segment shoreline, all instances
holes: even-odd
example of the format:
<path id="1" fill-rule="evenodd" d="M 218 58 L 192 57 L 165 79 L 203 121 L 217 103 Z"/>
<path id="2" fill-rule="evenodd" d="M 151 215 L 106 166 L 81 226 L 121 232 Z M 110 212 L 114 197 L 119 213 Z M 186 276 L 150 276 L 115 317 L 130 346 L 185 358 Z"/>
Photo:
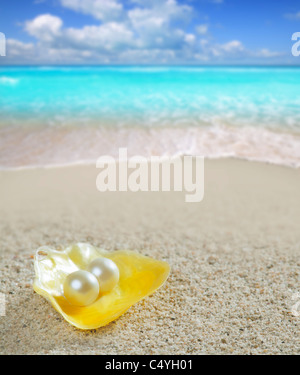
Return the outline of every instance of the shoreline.
<path id="1" fill-rule="evenodd" d="M 6 296 L 6 316 L 0 318 L 0 354 L 7 354 L 260 354 L 300 354 L 299 318 L 291 313 L 292 297 L 300 288 L 299 270 L 300 242 L 299 224 L 300 218 L 300 175 L 298 170 L 275 165 L 231 159 L 206 160 L 204 200 L 200 203 L 184 203 L 184 192 L 101 193 L 96 190 L 97 169 L 92 166 L 80 166 L 46 169 L 30 169 L 19 171 L 0 171 L 1 216 L 0 225 L 0 267 L 2 271 L 0 290 Z M 157 259 L 169 261 L 172 273 L 162 289 L 134 306 L 116 321 L 101 329 L 83 332 L 69 325 L 51 306 L 45 299 L 33 292 L 32 283 L 34 276 L 32 255 L 39 246 L 47 245 L 55 248 L 75 242 L 86 242 L 109 250 L 130 249 Z"/>
<path id="2" fill-rule="evenodd" d="M 3 172 L 20 172 L 28 170 L 47 170 L 64 169 L 80 167 L 86 167 L 88 168 L 95 167 L 97 160 L 86 161 L 76 161 L 68 163 L 63 164 L 43 165 L 36 165 L 13 167 L 0 167 L 0 175 L 2 171 Z M 283 164 L 277 164 L 273 162 L 267 161 L 262 161 L 247 159 L 240 157 L 226 156 L 221 157 L 204 157 L 204 162 L 209 161 L 227 161 L 225 160 L 233 161 L 239 161 L 249 163 L 255 163 L 272 166 L 285 168 L 295 170 L 299 170 L 300 166 L 287 165 Z M 187 154 L 185 155 L 183 154 L 178 157 L 191 156 Z M 116 162 L 120 161 L 116 158 Z"/>
<path id="3" fill-rule="evenodd" d="M 165 156 L 169 157 L 189 155 L 194 156 L 204 156 L 209 160 L 229 158 L 288 166 L 294 168 L 300 168 L 300 135 L 291 133 L 284 133 L 261 129 L 247 127 L 238 129 L 230 126 L 213 125 L 213 126 L 199 128 L 195 127 L 145 129 L 141 128 L 122 128 L 118 129 L 106 128 L 47 128 L 39 129 L 0 128 L 1 139 L 0 144 L 1 151 L 0 156 L 0 170 L 46 167 L 56 167 L 73 165 L 94 164 L 100 156 L 108 155 L 118 159 L 118 150 L 124 147 L 128 149 L 128 156 L 140 155 L 149 158 L 153 156 Z"/>

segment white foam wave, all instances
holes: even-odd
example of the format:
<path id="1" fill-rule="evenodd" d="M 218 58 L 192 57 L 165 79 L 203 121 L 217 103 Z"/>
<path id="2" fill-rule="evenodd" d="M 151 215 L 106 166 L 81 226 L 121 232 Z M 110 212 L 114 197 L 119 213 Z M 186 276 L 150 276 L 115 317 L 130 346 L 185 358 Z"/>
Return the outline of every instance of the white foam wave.
<path id="1" fill-rule="evenodd" d="M 14 85 L 18 84 L 19 83 L 19 79 L 9 77 L 5 76 L 0 77 L 0 84 L 13 86 Z"/>
<path id="2" fill-rule="evenodd" d="M 275 132 L 264 129 L 252 128 L 237 128 L 217 125 L 205 128 L 182 128 L 144 129 L 140 128 L 124 129 L 90 128 L 54 129 L 48 128 L 31 130 L 9 129 L 0 129 L 0 169 L 27 167 L 43 167 L 79 164 L 93 164 L 100 156 L 107 155 L 118 158 L 118 148 L 127 147 L 129 156 L 138 155 L 149 157 L 154 155 L 159 156 L 200 155 L 209 158 L 221 158 L 230 157 L 293 167 L 300 168 L 300 135 Z"/>

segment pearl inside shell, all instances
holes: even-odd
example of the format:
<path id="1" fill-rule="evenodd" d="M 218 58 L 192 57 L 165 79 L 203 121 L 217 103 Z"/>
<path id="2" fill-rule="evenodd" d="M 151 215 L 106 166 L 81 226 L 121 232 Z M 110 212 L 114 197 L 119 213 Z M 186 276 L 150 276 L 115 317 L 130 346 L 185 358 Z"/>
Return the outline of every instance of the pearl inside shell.
<path id="1" fill-rule="evenodd" d="M 72 273 L 67 276 L 65 281 L 63 285 L 64 293 L 65 298 L 73 305 L 80 306 L 87 306 L 93 303 L 97 298 L 99 294 L 99 284 L 97 279 L 94 275 L 87 271 L 81 270 Z"/>
<path id="2" fill-rule="evenodd" d="M 97 279 L 99 283 L 101 292 L 108 292 L 112 290 L 117 284 L 119 280 L 119 270 L 116 264 L 111 260 L 107 258 L 96 258 L 90 263 L 88 267 L 88 271 L 92 273 Z"/>

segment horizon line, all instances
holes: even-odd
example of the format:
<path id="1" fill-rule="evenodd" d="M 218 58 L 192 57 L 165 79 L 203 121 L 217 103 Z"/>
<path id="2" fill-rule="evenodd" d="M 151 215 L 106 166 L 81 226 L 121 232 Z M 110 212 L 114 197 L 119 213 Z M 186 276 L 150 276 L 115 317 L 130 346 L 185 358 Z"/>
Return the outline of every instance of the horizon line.
<path id="1" fill-rule="evenodd" d="M 67 67 L 65 66 L 72 67 L 131 67 L 192 67 L 211 67 L 209 68 L 218 67 L 277 67 L 295 67 L 300 68 L 300 64 L 139 64 L 135 63 L 127 64 L 119 64 L 115 63 L 109 64 L 74 64 L 70 63 L 62 64 L 46 64 L 48 63 L 42 64 L 0 64 L 0 68 L 3 67 Z"/>

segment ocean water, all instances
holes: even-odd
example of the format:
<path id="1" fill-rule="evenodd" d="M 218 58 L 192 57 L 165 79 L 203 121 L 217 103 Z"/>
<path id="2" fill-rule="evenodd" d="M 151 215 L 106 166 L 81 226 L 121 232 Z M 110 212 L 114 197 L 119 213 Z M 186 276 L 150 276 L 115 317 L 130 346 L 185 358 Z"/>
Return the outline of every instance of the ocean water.
<path id="1" fill-rule="evenodd" d="M 300 69 L 295 67 L 110 67 L 0 67 L 0 168 L 40 165 L 55 165 L 79 162 L 92 162 L 103 154 L 116 155 L 119 147 L 128 147 L 129 154 L 141 154 L 148 156 L 155 154 L 185 154 L 204 155 L 208 157 L 225 157 L 230 156 L 300 167 Z"/>

